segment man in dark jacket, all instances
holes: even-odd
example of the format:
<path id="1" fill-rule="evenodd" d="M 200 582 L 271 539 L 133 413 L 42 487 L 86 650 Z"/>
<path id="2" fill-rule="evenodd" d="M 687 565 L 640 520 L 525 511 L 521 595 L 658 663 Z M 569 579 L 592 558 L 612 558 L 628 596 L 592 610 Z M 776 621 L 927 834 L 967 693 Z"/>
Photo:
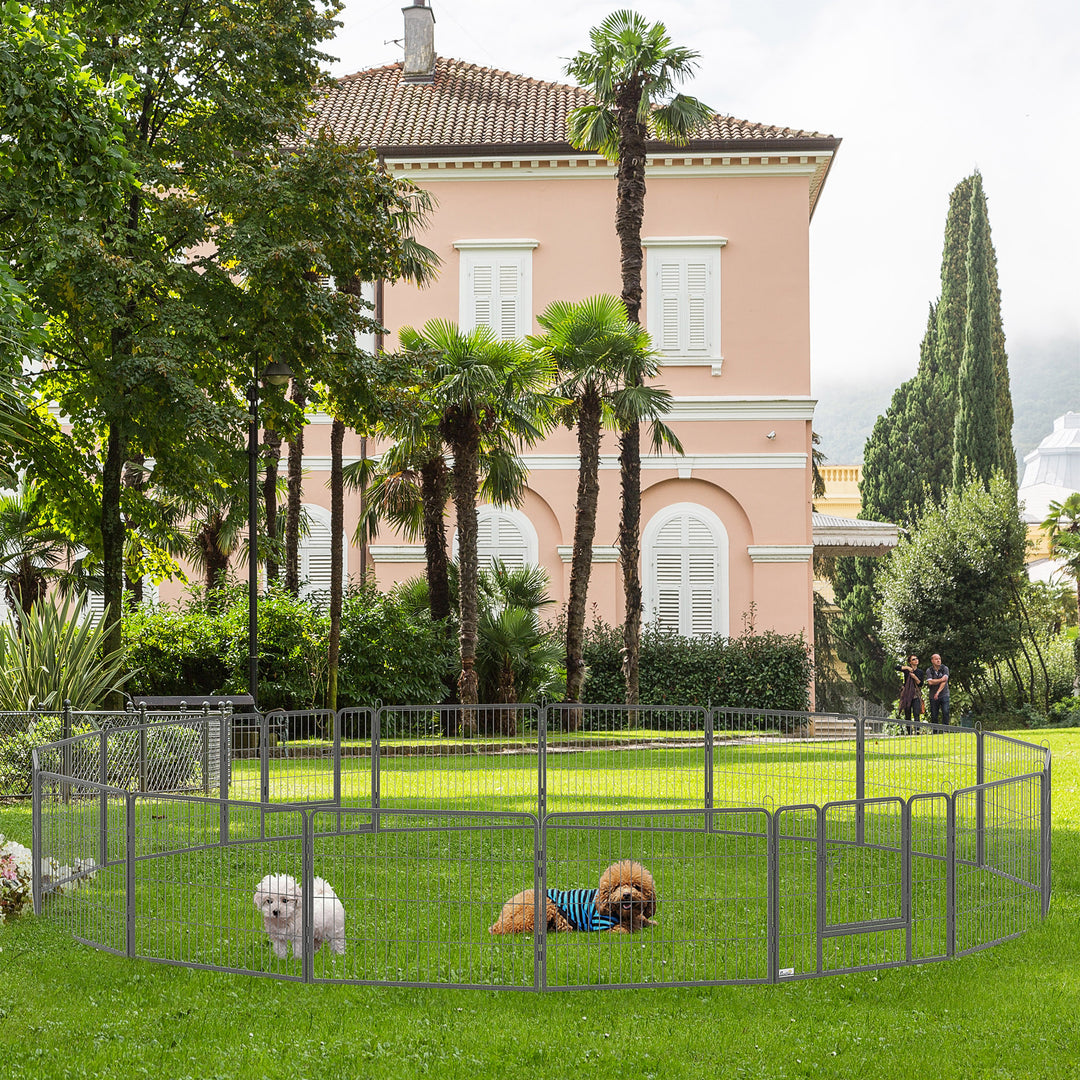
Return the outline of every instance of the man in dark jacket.
<path id="1" fill-rule="evenodd" d="M 931 722 L 935 724 L 940 722 L 949 725 L 949 670 L 947 666 L 943 665 L 940 654 L 935 653 L 931 658 L 931 664 L 925 673 L 925 682 L 929 689 L 929 701 Z"/>

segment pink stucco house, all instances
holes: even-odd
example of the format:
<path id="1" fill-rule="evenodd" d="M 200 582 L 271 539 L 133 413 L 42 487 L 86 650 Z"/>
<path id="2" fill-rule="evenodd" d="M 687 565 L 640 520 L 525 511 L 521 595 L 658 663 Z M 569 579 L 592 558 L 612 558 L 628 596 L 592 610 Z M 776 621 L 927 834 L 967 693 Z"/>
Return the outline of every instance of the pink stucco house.
<path id="1" fill-rule="evenodd" d="M 812 633 L 811 425 L 809 311 L 809 225 L 840 140 L 833 137 L 717 116 L 692 144 L 650 146 L 644 240 L 646 268 L 644 318 L 664 359 L 660 380 L 676 397 L 670 419 L 686 449 L 683 457 L 643 455 L 642 558 L 645 616 L 687 634 L 738 632 L 753 604 L 757 629 Z M 372 293 L 392 350 L 398 328 L 445 316 L 467 327 L 486 321 L 501 335 L 522 336 L 537 331 L 536 317 L 550 301 L 620 291 L 618 246 L 614 229 L 615 169 L 601 158 L 571 149 L 564 134 L 567 110 L 588 100 L 586 91 L 435 56 L 432 10 L 416 0 L 406 14 L 405 61 L 339 79 L 317 104 L 317 123 L 340 137 L 375 147 L 387 168 L 431 191 L 438 207 L 422 240 L 443 259 L 440 279 L 427 289 L 374 283 Z M 557 603 L 567 598 L 576 478 L 576 443 L 572 432 L 560 431 L 525 455 L 530 481 L 520 510 L 485 506 L 480 511 L 481 555 L 543 565 Z M 600 513 L 589 601 L 606 621 L 620 623 L 623 604 L 617 563 L 618 467 L 613 437 L 602 459 Z M 313 528 L 305 547 L 305 572 L 317 583 L 328 567 L 328 424 L 316 417 L 308 435 L 306 496 Z M 372 568 L 382 587 L 423 572 L 423 547 L 386 532 L 365 552 L 348 547 L 346 573 Z M 346 517 L 349 536 L 359 513 L 359 496 L 347 496 Z M 346 460 L 360 456 L 359 438 L 348 436 Z"/>

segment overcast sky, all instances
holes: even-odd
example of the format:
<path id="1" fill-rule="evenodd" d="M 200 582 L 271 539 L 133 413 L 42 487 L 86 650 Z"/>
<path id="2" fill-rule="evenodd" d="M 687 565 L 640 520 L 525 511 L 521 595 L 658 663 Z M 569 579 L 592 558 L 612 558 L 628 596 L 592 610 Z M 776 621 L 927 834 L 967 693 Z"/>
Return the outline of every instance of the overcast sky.
<path id="1" fill-rule="evenodd" d="M 651 20 L 663 20 L 673 41 L 700 52 L 699 71 L 685 89 L 721 113 L 838 136 L 844 139 L 811 224 L 812 340 L 815 384 L 894 372 L 898 382 L 914 371 L 929 302 L 937 297 L 945 216 L 951 188 L 977 167 L 983 174 L 1002 288 L 1004 321 L 1013 366 L 1022 360 L 1023 342 L 1067 338 L 1077 343 L 1072 355 L 1080 366 L 1080 9 L 1074 0 L 825 0 L 672 0 L 634 4 L 580 0 L 503 0 L 432 0 L 437 54 L 547 80 L 564 81 L 565 59 L 588 45 L 588 30 L 618 6 L 635 8 Z M 337 76 L 401 59 L 402 0 L 349 0 L 341 17 L 344 25 L 329 50 L 339 57 L 331 69 Z"/>

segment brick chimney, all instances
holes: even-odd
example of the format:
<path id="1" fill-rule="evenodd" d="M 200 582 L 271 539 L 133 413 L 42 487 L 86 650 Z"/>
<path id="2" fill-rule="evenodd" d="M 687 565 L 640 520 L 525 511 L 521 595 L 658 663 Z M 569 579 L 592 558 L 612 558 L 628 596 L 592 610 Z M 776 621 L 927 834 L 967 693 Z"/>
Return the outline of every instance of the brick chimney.
<path id="1" fill-rule="evenodd" d="M 402 9 L 404 17 L 404 56 L 403 81 L 413 83 L 430 83 L 434 81 L 435 57 L 433 28 L 435 20 L 432 9 L 426 5 L 425 0 L 413 0 L 412 5 Z"/>

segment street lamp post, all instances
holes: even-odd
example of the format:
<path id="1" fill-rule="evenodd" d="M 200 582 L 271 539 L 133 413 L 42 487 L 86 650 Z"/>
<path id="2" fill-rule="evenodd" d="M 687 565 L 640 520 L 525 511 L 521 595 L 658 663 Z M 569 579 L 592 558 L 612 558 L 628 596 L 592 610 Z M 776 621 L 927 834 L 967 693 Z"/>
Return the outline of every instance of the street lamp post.
<path id="1" fill-rule="evenodd" d="M 259 412 L 259 375 L 255 366 L 248 389 L 249 419 L 248 449 L 249 465 L 248 519 L 249 545 L 248 555 L 249 567 L 249 688 L 253 709 L 258 709 L 258 560 L 257 543 Z M 263 380 L 270 385 L 283 386 L 291 380 L 294 372 L 282 361 L 270 361 L 263 373 Z"/>

